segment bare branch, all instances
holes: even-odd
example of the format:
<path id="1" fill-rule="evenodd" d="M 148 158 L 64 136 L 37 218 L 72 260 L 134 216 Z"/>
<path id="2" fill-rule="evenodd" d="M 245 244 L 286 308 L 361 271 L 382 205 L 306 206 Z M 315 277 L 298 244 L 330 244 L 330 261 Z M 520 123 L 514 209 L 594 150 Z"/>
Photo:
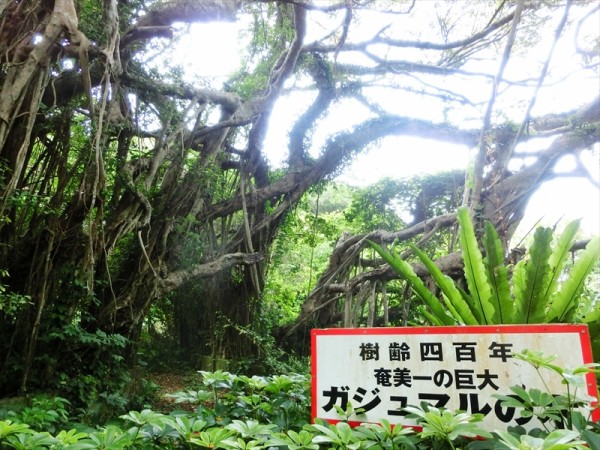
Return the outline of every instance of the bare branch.
<path id="1" fill-rule="evenodd" d="M 471 176 L 471 183 L 467 183 L 467 186 L 472 185 L 471 189 L 465 189 L 463 205 L 468 205 L 472 211 L 479 205 L 481 192 L 483 184 L 483 179 L 487 145 L 486 141 L 490 126 L 492 113 L 495 103 L 499 86 L 504 77 L 504 72 L 509 60 L 510 55 L 515 39 L 517 28 L 524 6 L 524 0 L 518 0 L 515 12 L 502 59 L 497 73 L 492 86 L 492 91 L 484 117 L 480 135 L 478 152 L 474 164 L 473 173 L 467 176 Z"/>

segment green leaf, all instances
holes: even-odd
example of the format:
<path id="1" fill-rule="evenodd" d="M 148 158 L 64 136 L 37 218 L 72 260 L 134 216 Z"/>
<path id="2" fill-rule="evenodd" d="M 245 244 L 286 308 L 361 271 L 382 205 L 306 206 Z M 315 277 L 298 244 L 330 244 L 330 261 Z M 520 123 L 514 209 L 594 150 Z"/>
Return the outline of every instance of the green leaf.
<path id="1" fill-rule="evenodd" d="M 591 450 L 600 450 L 600 434 L 595 433 L 591 430 L 583 430 L 581 433 L 581 437 L 585 440 L 588 446 Z"/>
<path id="2" fill-rule="evenodd" d="M 23 433 L 12 435 L 7 438 L 7 443 L 9 446 L 19 450 L 34 449 L 42 449 L 50 447 L 58 441 L 47 432 L 38 432 L 36 433 Z"/>
<path id="3" fill-rule="evenodd" d="M 524 286 L 519 286 L 522 290 L 516 306 L 519 311 L 518 316 L 518 323 L 544 323 L 546 320 L 546 304 L 543 297 L 548 285 L 549 265 L 549 260 L 551 253 L 552 230 L 550 228 L 540 227 L 535 230 L 533 243 L 529 250 L 528 258 L 525 264 L 525 271 Z"/>
<path id="4" fill-rule="evenodd" d="M 580 225 L 580 220 L 574 220 L 568 224 L 556 243 L 549 259 L 550 271 L 547 290 L 544 296 L 549 300 L 552 294 L 557 290 L 558 282 L 576 235 Z"/>
<path id="5" fill-rule="evenodd" d="M 552 298 L 552 303 L 548 315 L 549 321 L 565 322 L 570 320 L 577 309 L 579 297 L 583 288 L 585 280 L 594 267 L 598 259 L 600 252 L 600 237 L 594 237 L 588 244 L 575 263 L 570 271 L 567 279 L 563 284 L 559 292 Z"/>
<path id="6" fill-rule="evenodd" d="M 526 260 L 522 259 L 514 266 L 512 279 L 513 287 L 513 300 L 514 304 L 513 309 L 513 323 L 523 323 L 524 319 L 521 306 L 522 304 L 526 289 Z"/>
<path id="7" fill-rule="evenodd" d="M 550 432 L 544 440 L 544 448 L 556 450 L 560 450 L 563 449 L 568 450 L 574 448 L 575 445 L 580 445 L 586 443 L 578 439 L 579 435 L 577 431 L 561 429 Z"/>
<path id="8" fill-rule="evenodd" d="M 397 273 L 408 282 L 413 292 L 420 297 L 431 310 L 435 319 L 439 323 L 433 323 L 436 325 L 455 325 L 455 321 L 447 314 L 441 302 L 428 289 L 420 278 L 416 274 L 410 265 L 399 256 L 391 253 L 385 250 L 380 246 L 372 241 L 368 241 L 369 243 L 392 268 Z"/>
<path id="9" fill-rule="evenodd" d="M 494 306 L 495 311 L 494 318 L 494 323 L 506 324 L 513 323 L 514 311 L 514 304 L 512 300 L 508 278 L 507 269 L 504 263 L 504 253 L 502 244 L 496 230 L 490 222 L 486 222 L 484 237 L 484 247 L 486 251 L 486 256 L 484 262 L 490 284 L 492 288 L 491 293 L 492 293 L 491 300 Z"/>
<path id="10" fill-rule="evenodd" d="M 10 420 L 0 421 L 0 441 L 10 435 L 21 433 L 33 433 L 34 431 L 30 429 L 29 425 L 19 423 L 15 423 Z"/>
<path id="11" fill-rule="evenodd" d="M 474 316 L 469 306 L 465 301 L 462 296 L 454 281 L 443 273 L 427 255 L 416 246 L 410 245 L 411 248 L 423 263 L 445 296 L 444 299 L 448 308 L 456 319 L 462 324 L 469 325 L 479 325 L 478 321 Z"/>
<path id="12" fill-rule="evenodd" d="M 457 210 L 457 216 L 460 227 L 460 240 L 464 265 L 464 271 L 470 295 L 474 302 L 474 306 L 480 315 L 482 324 L 489 324 L 493 323 L 495 312 L 494 307 L 491 301 L 491 288 L 487 276 L 481 252 L 479 248 L 471 219 L 467 208 L 462 207 Z"/>

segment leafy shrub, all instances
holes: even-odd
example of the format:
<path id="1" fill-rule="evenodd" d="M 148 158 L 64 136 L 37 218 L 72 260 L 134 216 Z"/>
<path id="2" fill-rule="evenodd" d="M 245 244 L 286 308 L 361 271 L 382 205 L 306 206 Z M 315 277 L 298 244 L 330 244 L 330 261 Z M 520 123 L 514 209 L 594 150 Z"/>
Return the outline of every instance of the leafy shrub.
<path id="1" fill-rule="evenodd" d="M 175 393 L 170 395 L 177 403 L 186 402 L 196 404 L 198 415 L 210 425 L 225 425 L 234 419 L 251 420 L 273 423 L 283 430 L 298 428 L 309 421 L 310 384 L 307 377 L 299 374 L 287 375 L 279 375 L 266 377 L 256 376 L 251 377 L 234 375 L 228 372 L 218 371 L 212 372 L 200 371 L 202 378 L 200 389 Z"/>
<path id="2" fill-rule="evenodd" d="M 61 397 L 54 397 L 47 395 L 39 395 L 32 398 L 28 405 L 18 411 L 8 411 L 0 414 L 0 417 L 6 417 L 18 422 L 26 424 L 34 430 L 54 432 L 59 428 L 66 425 L 69 420 L 69 413 L 67 409 L 69 405 L 69 401 Z"/>
<path id="3" fill-rule="evenodd" d="M 573 389 L 561 398 L 544 393 L 515 389 L 520 396 L 502 398 L 521 411 L 522 415 L 530 414 L 532 409 L 547 419 L 545 429 L 527 431 L 518 427 L 491 433 L 479 427 L 480 416 L 434 408 L 427 405 L 406 407 L 406 411 L 415 417 L 420 428 L 393 427 L 386 419 L 379 424 L 362 424 L 354 428 L 344 421 L 332 424 L 317 419 L 314 424 L 308 424 L 308 377 L 299 375 L 287 375 L 251 378 L 220 371 L 202 373 L 199 389 L 176 393 L 171 396 L 176 401 L 197 403 L 197 412 L 176 411 L 168 415 L 148 409 L 121 414 L 118 421 L 104 427 L 90 428 L 82 426 L 62 431 L 35 430 L 19 420 L 25 416 L 0 421 L 0 449 L 58 449 L 71 450 L 94 449 L 194 449 L 198 448 L 292 450 L 362 450 L 477 449 L 545 449 L 552 450 L 585 449 L 598 450 L 600 446 L 600 426 L 584 416 L 576 407 L 583 406 L 591 407 L 593 399 L 574 395 L 584 373 L 596 370 L 596 365 L 569 370 L 554 366 L 551 358 L 532 352 L 525 352 L 519 356 L 537 368 L 558 372 Z M 55 408 L 65 402 L 56 400 L 46 404 Z M 217 408 L 228 416 L 216 416 Z"/>

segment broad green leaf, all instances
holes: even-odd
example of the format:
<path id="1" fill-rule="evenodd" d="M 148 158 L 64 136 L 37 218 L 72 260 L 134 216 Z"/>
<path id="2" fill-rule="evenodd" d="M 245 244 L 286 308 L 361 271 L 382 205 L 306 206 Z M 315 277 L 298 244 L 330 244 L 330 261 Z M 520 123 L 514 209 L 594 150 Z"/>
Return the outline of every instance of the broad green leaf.
<path id="1" fill-rule="evenodd" d="M 581 435 L 581 437 L 585 440 L 588 447 L 592 450 L 600 450 L 600 434 L 598 434 L 591 430 L 582 430 Z"/>
<path id="2" fill-rule="evenodd" d="M 528 256 L 525 265 L 524 286 L 521 286 L 522 291 L 516 308 L 519 309 L 519 322 L 526 323 L 544 323 L 546 320 L 546 309 L 547 303 L 544 303 L 543 296 L 547 289 L 549 269 L 550 267 L 548 262 L 551 254 L 552 231 L 550 228 L 540 227 L 535 230 L 533 243 L 529 250 Z"/>
<path id="3" fill-rule="evenodd" d="M 419 313 L 431 324 L 437 326 L 439 326 L 446 325 L 440 321 L 436 316 L 432 314 L 424 308 Z"/>
<path id="4" fill-rule="evenodd" d="M 523 323 L 524 319 L 520 305 L 522 305 L 526 287 L 526 260 L 521 258 L 514 267 L 512 276 L 513 292 L 513 323 Z"/>
<path id="5" fill-rule="evenodd" d="M 579 435 L 578 431 L 572 430 L 558 429 L 560 430 L 554 430 L 548 434 L 548 435 L 544 440 L 544 448 L 550 448 L 558 450 L 563 449 L 568 450 L 574 448 L 575 445 L 585 444 L 585 442 L 578 439 Z"/>
<path id="6" fill-rule="evenodd" d="M 464 324 L 464 322 L 460 314 L 453 304 L 443 292 L 441 293 L 442 299 L 443 301 L 451 315 L 459 324 Z"/>
<path id="7" fill-rule="evenodd" d="M 407 281 L 415 294 L 419 296 L 430 309 L 434 317 L 440 322 L 435 325 L 455 325 L 455 321 L 446 312 L 440 300 L 435 297 L 416 274 L 410 264 L 403 260 L 397 255 L 390 253 L 374 242 L 369 241 L 369 243 L 392 268 L 403 278 Z"/>
<path id="8" fill-rule="evenodd" d="M 548 315 L 548 321 L 554 321 L 563 322 L 570 321 L 578 306 L 578 300 L 584 285 L 585 280 L 594 267 L 600 254 L 600 237 L 595 237 L 590 241 L 573 266 L 570 271 L 567 279 L 563 284 L 559 292 L 554 295 L 552 299 L 552 303 Z"/>
<path id="9" fill-rule="evenodd" d="M 469 325 L 477 325 L 479 324 L 468 305 L 463 298 L 454 281 L 443 273 L 427 255 L 416 246 L 410 245 L 411 248 L 423 263 L 445 296 L 444 299 L 448 308 L 456 319 L 462 324 Z"/>
<path id="10" fill-rule="evenodd" d="M 494 306 L 494 323 L 505 324 L 513 323 L 514 313 L 514 304 L 511 295 L 506 266 L 504 264 L 504 254 L 503 247 L 496 230 L 490 222 L 486 222 L 484 237 L 484 246 L 486 253 L 484 260 L 489 282 L 491 286 L 491 300 Z"/>
<path id="11" fill-rule="evenodd" d="M 460 240 L 464 265 L 464 271 L 469 291 L 474 303 L 475 308 L 479 311 L 482 320 L 482 324 L 489 324 L 493 323 L 495 312 L 494 307 L 491 301 L 491 288 L 487 276 L 481 252 L 479 248 L 471 219 L 467 208 L 462 207 L 458 209 L 457 214 L 458 221 L 460 225 Z"/>
<path id="12" fill-rule="evenodd" d="M 21 433 L 7 437 L 6 442 L 8 446 L 20 450 L 30 449 L 35 450 L 48 448 L 58 441 L 47 432 L 37 432 L 35 433 Z"/>
<path id="13" fill-rule="evenodd" d="M 558 282 L 576 235 L 580 225 L 580 220 L 574 220 L 568 224 L 556 243 L 549 259 L 550 271 L 547 290 L 544 296 L 549 300 L 552 294 L 557 290 Z"/>
<path id="14" fill-rule="evenodd" d="M 34 431 L 29 428 L 28 424 L 15 423 L 10 420 L 0 421 L 0 440 L 14 434 L 23 433 L 34 433 Z"/>

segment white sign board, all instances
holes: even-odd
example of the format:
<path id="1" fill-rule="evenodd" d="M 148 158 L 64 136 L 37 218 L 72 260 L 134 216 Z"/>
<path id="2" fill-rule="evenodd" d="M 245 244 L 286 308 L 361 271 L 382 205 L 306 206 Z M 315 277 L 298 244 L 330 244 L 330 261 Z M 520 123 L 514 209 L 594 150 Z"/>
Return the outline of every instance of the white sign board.
<path id="1" fill-rule="evenodd" d="M 561 377 L 551 371 L 542 369 L 544 381 L 532 366 L 512 356 L 526 349 L 558 357 L 552 363 L 565 368 L 574 368 L 593 361 L 587 327 L 583 325 L 500 325 L 495 326 L 326 329 L 312 329 L 312 417 L 335 422 L 343 418 L 337 413 L 336 406 L 346 411 L 349 405 L 364 412 L 349 418 L 351 422 L 379 422 L 384 418 L 394 424 L 415 425 L 400 408 L 409 405 L 419 406 L 423 401 L 435 407 L 485 414 L 483 425 L 487 430 L 504 429 L 508 426 L 521 425 L 527 428 L 540 427 L 533 418 L 522 419 L 516 409 L 503 407 L 494 394 L 511 395 L 510 387 L 517 385 L 545 390 L 547 386 L 553 394 L 565 394 L 566 388 Z M 589 373 L 584 380 L 588 395 L 597 397 L 596 379 Z"/>

